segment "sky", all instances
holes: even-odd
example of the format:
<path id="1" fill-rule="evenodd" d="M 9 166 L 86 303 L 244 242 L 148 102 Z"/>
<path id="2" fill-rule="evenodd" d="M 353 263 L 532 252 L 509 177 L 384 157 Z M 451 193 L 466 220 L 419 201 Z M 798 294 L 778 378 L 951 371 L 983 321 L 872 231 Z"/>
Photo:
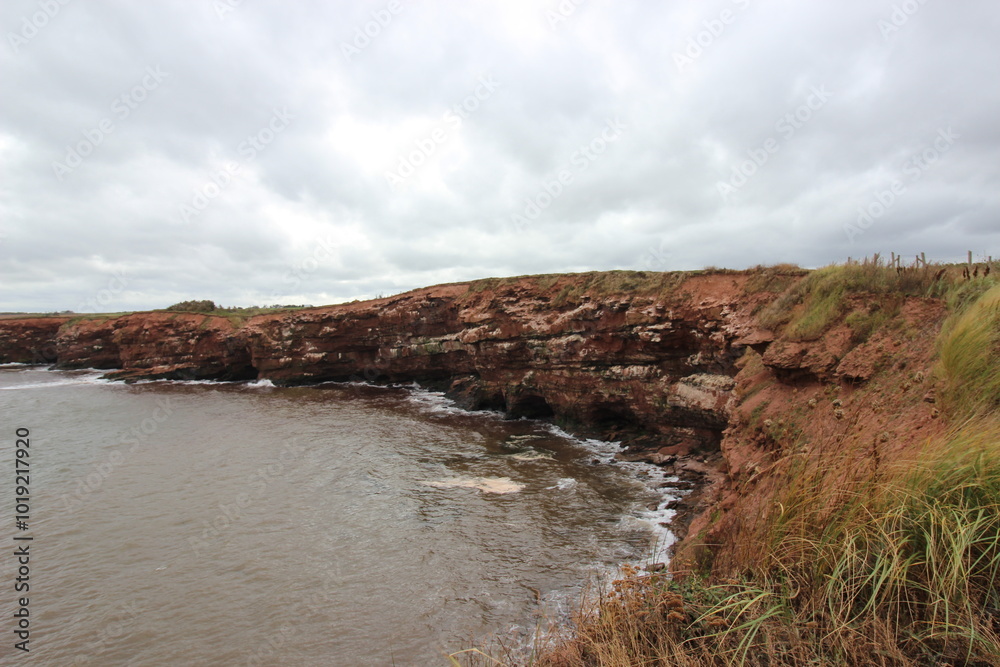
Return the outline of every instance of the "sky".
<path id="1" fill-rule="evenodd" d="M 427 285 L 495 276 L 619 269 L 664 271 L 791 262 L 809 268 L 889 252 L 946 261 L 1000 254 L 1000 5 L 993 0 L 693 1 L 530 0 L 333 2 L 241 0 L 161 1 L 6 0 L 0 8 L 0 311 L 112 312 L 165 307 L 186 299 L 212 299 L 219 305 L 328 304 L 392 294 Z"/>

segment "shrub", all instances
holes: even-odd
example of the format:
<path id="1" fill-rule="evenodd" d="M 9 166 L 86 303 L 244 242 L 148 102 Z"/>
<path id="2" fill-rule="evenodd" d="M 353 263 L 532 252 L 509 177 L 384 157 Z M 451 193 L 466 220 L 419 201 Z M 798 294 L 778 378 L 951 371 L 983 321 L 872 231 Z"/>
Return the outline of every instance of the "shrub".
<path id="1" fill-rule="evenodd" d="M 170 306 L 165 310 L 177 312 L 211 312 L 216 310 L 216 306 L 212 300 L 190 300 L 177 303 Z"/>

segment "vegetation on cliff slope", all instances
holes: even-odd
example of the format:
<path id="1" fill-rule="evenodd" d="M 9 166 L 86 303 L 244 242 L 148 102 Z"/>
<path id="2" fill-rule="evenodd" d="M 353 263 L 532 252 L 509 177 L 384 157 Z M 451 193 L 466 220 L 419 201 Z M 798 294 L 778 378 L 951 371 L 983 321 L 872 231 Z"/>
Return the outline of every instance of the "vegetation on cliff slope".
<path id="1" fill-rule="evenodd" d="M 679 576 L 633 570 L 578 612 L 574 637 L 545 648 L 530 664 L 550 667 L 660 665 L 1000 665 L 1000 288 L 994 278 L 963 281 L 960 267 L 932 267 L 906 271 L 868 262 L 822 269 L 795 283 L 759 316 L 790 340 L 816 340 L 838 322 L 856 330 L 855 344 L 886 327 L 898 326 L 897 339 L 908 335 L 898 315 L 907 296 L 937 297 L 948 303 L 952 312 L 937 338 L 937 366 L 928 382 L 939 389 L 937 400 L 944 426 L 932 432 L 918 451 L 898 453 L 891 463 L 879 458 L 892 445 L 889 432 L 876 436 L 873 444 L 848 448 L 847 430 L 827 442 L 844 442 L 843 466 L 808 465 L 808 448 L 794 448 L 792 423 L 819 422 L 811 406 L 784 405 L 789 425 L 736 424 L 740 437 L 765 439 L 784 453 L 772 507 L 760 507 L 760 520 L 728 533 L 728 545 L 705 545 L 701 557 L 679 565 L 691 569 Z M 913 372 L 903 362 L 884 370 L 879 382 L 857 389 L 856 403 L 893 411 L 885 386 L 900 385 L 892 394 L 899 410 L 931 409 L 910 391 Z M 767 483 L 756 470 L 745 488 Z M 723 546 L 727 557 L 713 558 L 713 549 Z"/>
<path id="2" fill-rule="evenodd" d="M 993 286 L 969 306 L 961 309 L 946 328 L 940 348 L 941 365 L 946 386 L 945 403 L 951 412 L 957 415 L 995 417 L 1000 411 L 1000 286 Z M 989 284 L 982 280 L 977 287 L 984 290 Z M 966 297 L 970 291 L 967 287 L 959 296 Z"/>
<path id="3" fill-rule="evenodd" d="M 791 340 L 812 340 L 821 336 L 831 324 L 850 310 L 852 297 L 876 298 L 878 307 L 874 325 L 883 323 L 894 317 L 906 297 L 939 297 L 954 289 L 951 274 L 959 274 L 960 268 L 930 264 L 919 267 L 888 267 L 877 257 L 873 260 L 825 267 L 812 272 L 781 295 L 761 312 L 759 321 L 762 326 L 775 329 L 783 327 L 786 334 Z M 873 323 L 857 321 L 856 326 L 874 329 Z"/>
<path id="4" fill-rule="evenodd" d="M 794 531 L 787 524 L 773 548 L 771 562 L 743 571 L 700 573 L 678 580 L 631 571 L 578 619 L 576 638 L 549 651 L 534 664 L 551 666 L 590 665 L 1000 665 L 998 578 L 1000 574 L 1000 468 L 997 464 L 999 430 L 958 432 L 924 467 L 889 483 L 856 489 L 832 516 L 820 510 L 819 495 L 801 498 Z"/>

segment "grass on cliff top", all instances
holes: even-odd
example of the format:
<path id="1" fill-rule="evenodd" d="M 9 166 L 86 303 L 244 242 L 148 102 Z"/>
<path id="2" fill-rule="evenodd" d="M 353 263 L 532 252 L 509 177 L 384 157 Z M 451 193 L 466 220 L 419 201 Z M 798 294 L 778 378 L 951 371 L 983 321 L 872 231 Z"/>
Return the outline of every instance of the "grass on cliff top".
<path id="1" fill-rule="evenodd" d="M 103 321 L 112 320 L 129 315 L 145 312 L 154 313 L 168 313 L 174 316 L 185 315 L 200 315 L 206 318 L 205 323 L 208 317 L 220 317 L 228 320 L 235 328 L 239 328 L 249 319 L 257 315 L 293 311 L 302 308 L 254 308 L 234 309 L 210 311 L 185 311 L 181 312 L 165 310 L 141 311 L 127 311 L 112 313 L 77 314 L 70 317 L 64 326 L 72 326 L 82 322 L 91 321 Z"/>
<path id="2" fill-rule="evenodd" d="M 833 484 L 828 465 L 791 476 L 757 533 L 746 533 L 737 558 L 719 562 L 709 557 L 690 564 L 691 574 L 679 579 L 633 570 L 578 611 L 573 637 L 557 641 L 521 663 L 544 667 L 630 667 L 634 665 L 753 666 L 833 665 L 909 667 L 947 665 L 1000 666 L 1000 357 L 1000 286 L 949 285 L 945 294 L 953 313 L 939 335 L 942 416 L 952 426 L 947 433 L 932 440 L 906 464 L 868 468 L 871 461 L 861 461 L 858 473 Z M 468 664 L 502 664 L 485 660 Z"/>
<path id="3" fill-rule="evenodd" d="M 931 264 L 899 269 L 884 262 L 876 255 L 873 259 L 825 267 L 811 272 L 803 280 L 796 282 L 759 313 L 759 322 L 763 327 L 781 332 L 791 340 L 814 340 L 851 311 L 851 297 L 863 297 L 870 313 L 881 311 L 880 315 L 869 321 L 855 320 L 849 323 L 863 332 L 862 337 L 893 317 L 906 297 L 941 297 L 954 307 L 971 301 L 997 282 L 996 274 L 967 281 L 962 279 L 962 265 Z"/>
<path id="4" fill-rule="evenodd" d="M 235 328 L 241 327 L 250 319 L 256 316 L 269 314 L 289 312 L 297 311 L 312 308 L 312 306 L 277 306 L 270 307 L 223 308 L 199 313 L 207 316 L 220 317 L 227 319 Z"/>
<path id="5" fill-rule="evenodd" d="M 69 317 L 65 325 L 70 326 L 83 322 L 99 320 L 103 321 L 143 312 L 155 313 L 188 314 L 226 318 L 234 327 L 239 328 L 249 319 L 257 315 L 288 312 L 312 308 L 312 306 L 289 306 L 261 307 L 253 306 L 244 308 L 238 307 L 217 308 L 213 310 L 182 310 L 160 309 L 148 311 L 126 311 L 110 313 L 70 313 L 45 315 L 49 317 Z"/>
<path id="6" fill-rule="evenodd" d="M 770 266 L 759 265 L 747 270 L 751 274 L 744 288 L 745 293 L 758 293 L 763 292 L 782 293 L 796 283 L 804 276 L 808 275 L 810 271 L 793 264 L 784 263 Z"/>
<path id="7" fill-rule="evenodd" d="M 242 317 L 246 318 L 258 315 L 300 310 L 312 308 L 314 306 L 251 306 L 249 307 L 226 307 L 210 309 L 180 309 L 174 308 L 158 309 L 150 312 L 163 312 L 184 313 L 223 317 L 230 316 Z"/>

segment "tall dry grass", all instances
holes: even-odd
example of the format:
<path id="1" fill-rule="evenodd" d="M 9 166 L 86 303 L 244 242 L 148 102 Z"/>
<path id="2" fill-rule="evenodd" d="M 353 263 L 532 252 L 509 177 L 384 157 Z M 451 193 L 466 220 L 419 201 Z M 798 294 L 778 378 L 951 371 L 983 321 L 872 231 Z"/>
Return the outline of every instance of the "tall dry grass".
<path id="1" fill-rule="evenodd" d="M 942 372 L 946 385 L 944 400 L 946 408 L 958 415 L 970 416 L 986 414 L 996 414 L 1000 409 L 1000 284 L 990 287 L 969 305 L 963 308 L 945 326 L 939 347 Z"/>
<path id="2" fill-rule="evenodd" d="M 664 665 L 716 666 L 727 665 L 999 665 L 1000 657 L 1000 428 L 983 429 L 981 422 L 963 429 L 932 451 L 907 475 L 860 489 L 831 514 L 820 491 L 799 498 L 794 525 L 783 524 L 768 557 L 754 567 L 725 579 L 705 574 L 680 581 L 633 572 L 579 615 L 575 638 L 532 664 L 546 667 Z"/>

